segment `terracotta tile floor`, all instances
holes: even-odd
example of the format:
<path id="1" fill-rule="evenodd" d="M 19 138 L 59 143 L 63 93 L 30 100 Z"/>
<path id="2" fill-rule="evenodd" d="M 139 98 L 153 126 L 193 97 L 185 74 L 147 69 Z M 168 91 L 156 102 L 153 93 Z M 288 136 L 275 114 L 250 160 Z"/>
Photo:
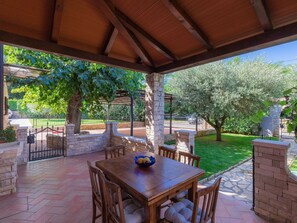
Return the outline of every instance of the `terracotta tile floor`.
<path id="1" fill-rule="evenodd" d="M 18 171 L 19 176 L 17 186 L 17 193 L 0 198 L 0 223 L 7 223 L 36 222 L 40 223 L 45 222 L 60 223 L 83 223 L 91 222 L 91 191 L 88 173 L 87 169 L 86 160 L 94 161 L 105 158 L 103 153 L 94 153 L 80 156 L 41 161 L 29 164 L 25 166 L 19 166 Z M 220 194 L 217 208 L 216 223 L 249 222 L 265 222 L 253 213 L 247 205 L 226 195 Z M 97 222 L 101 222 L 99 219 Z"/>

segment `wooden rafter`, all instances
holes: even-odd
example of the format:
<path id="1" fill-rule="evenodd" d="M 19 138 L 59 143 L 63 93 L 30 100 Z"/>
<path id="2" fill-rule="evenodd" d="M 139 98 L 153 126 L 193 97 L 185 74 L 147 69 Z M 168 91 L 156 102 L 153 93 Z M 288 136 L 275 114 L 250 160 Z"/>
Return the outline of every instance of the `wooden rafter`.
<path id="1" fill-rule="evenodd" d="M 237 55 L 255 50 L 258 50 L 267 47 L 295 40 L 297 39 L 297 22 L 278 28 L 259 34 L 255 36 L 232 43 L 212 50 L 171 63 L 166 65 L 161 66 L 155 69 L 154 72 L 163 73 L 167 73 L 199 65 L 211 62 L 228 57 Z"/>
<path id="2" fill-rule="evenodd" d="M 110 52 L 115 41 L 118 34 L 118 30 L 114 27 L 113 27 L 108 37 L 108 40 L 104 48 L 104 50 L 103 54 L 107 56 L 108 56 L 108 55 Z"/>
<path id="3" fill-rule="evenodd" d="M 162 54 L 166 57 L 171 60 L 177 60 L 177 59 L 173 53 L 158 41 L 136 24 L 128 17 L 125 14 L 118 10 L 116 10 L 116 13 L 128 29 L 138 33 L 147 40 L 150 45 L 156 50 Z"/>
<path id="4" fill-rule="evenodd" d="M 265 4 L 264 0 L 251 0 L 251 2 L 253 6 L 259 20 L 262 26 L 265 31 L 270 30 L 274 27 L 273 26 L 270 17 L 269 18 L 269 13 L 265 5 Z"/>
<path id="5" fill-rule="evenodd" d="M 56 0 L 55 4 L 55 8 L 53 17 L 52 30 L 51 37 L 52 41 L 57 42 L 59 38 L 60 29 L 62 18 L 63 11 L 64 5 L 64 0 Z"/>
<path id="6" fill-rule="evenodd" d="M 141 57 L 142 61 L 151 66 L 155 65 L 154 64 L 153 61 L 139 41 L 133 33 L 125 27 L 115 13 L 115 8 L 111 3 L 110 1 L 104 0 L 96 0 L 95 2 L 97 6 L 106 17 L 114 26 L 121 34 L 127 41 L 134 50 L 139 57 Z"/>
<path id="7" fill-rule="evenodd" d="M 213 48 L 211 44 L 208 39 L 208 38 L 205 34 L 199 27 L 195 22 L 186 12 L 177 2 L 176 0 L 162 0 L 163 3 L 185 28 L 195 37 L 201 42 L 202 42 L 205 47 L 210 50 L 211 49 Z"/>
<path id="8" fill-rule="evenodd" d="M 28 37 L 26 37 L 4 31 L 0 30 L 0 43 L 31 49 L 40 51 L 48 53 L 54 53 L 59 55 L 91 62 L 101 63 L 106 65 L 119 67 L 138 71 L 146 73 L 150 73 L 153 71 L 150 67 L 140 64 L 133 63 L 113 58 L 98 54 L 88 52 L 60 45 L 56 43 L 47 41 L 40 40 Z"/>

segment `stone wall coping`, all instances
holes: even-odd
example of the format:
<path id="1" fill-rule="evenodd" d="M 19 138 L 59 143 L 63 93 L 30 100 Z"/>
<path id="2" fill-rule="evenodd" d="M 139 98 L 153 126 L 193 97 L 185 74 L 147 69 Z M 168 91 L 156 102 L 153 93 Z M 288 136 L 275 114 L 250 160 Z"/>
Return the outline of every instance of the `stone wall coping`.
<path id="1" fill-rule="evenodd" d="M 175 133 L 190 134 L 195 135 L 196 133 L 196 131 L 188 130 L 175 130 Z"/>
<path id="2" fill-rule="evenodd" d="M 64 126 L 69 127 L 74 127 L 76 125 L 74 124 L 67 124 Z"/>
<path id="3" fill-rule="evenodd" d="M 26 126 L 21 126 L 23 127 L 19 126 L 18 125 L 17 130 L 27 130 L 29 128 Z"/>
<path id="4" fill-rule="evenodd" d="M 2 152 L 9 151 L 13 151 L 17 150 L 17 155 L 20 155 L 21 151 L 20 146 L 20 142 L 18 141 L 14 142 L 6 143 L 1 143 L 0 146 L 0 155 Z"/>
<path id="5" fill-rule="evenodd" d="M 144 139 L 132 136 L 128 136 L 120 134 L 116 134 L 118 135 L 114 135 L 114 137 L 118 137 L 123 138 L 130 141 L 143 144 L 146 145 L 146 140 Z"/>
<path id="6" fill-rule="evenodd" d="M 89 138 L 96 137 L 104 135 L 104 133 L 102 134 L 91 134 L 79 135 L 75 135 L 75 137 L 80 138 Z"/>
<path id="7" fill-rule="evenodd" d="M 278 141 L 268 140 L 260 139 L 256 139 L 252 141 L 252 144 L 255 146 L 267 147 L 271 148 L 282 149 L 288 149 L 290 145 L 290 143 L 286 142 Z"/>

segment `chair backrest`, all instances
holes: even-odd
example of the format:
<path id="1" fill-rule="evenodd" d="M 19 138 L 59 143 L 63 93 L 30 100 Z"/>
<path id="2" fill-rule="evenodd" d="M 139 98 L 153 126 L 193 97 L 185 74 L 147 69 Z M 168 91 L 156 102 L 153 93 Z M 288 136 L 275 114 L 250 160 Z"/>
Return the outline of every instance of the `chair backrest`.
<path id="1" fill-rule="evenodd" d="M 90 178 L 92 189 L 92 197 L 99 205 L 99 209 L 100 207 L 102 212 L 104 203 L 103 196 L 103 192 L 102 194 L 103 189 L 103 185 L 101 180 L 100 179 L 100 174 L 103 174 L 102 171 L 97 168 L 93 166 L 92 166 L 90 161 L 87 161 L 88 166 L 89 170 Z"/>
<path id="2" fill-rule="evenodd" d="M 105 198 L 107 221 L 107 222 L 120 223 L 126 223 L 124 213 L 124 208 L 122 200 L 121 189 L 118 185 L 106 179 L 105 175 L 101 175 L 99 179 L 103 181 L 104 199 Z"/>
<path id="3" fill-rule="evenodd" d="M 105 150 L 105 159 L 116 158 L 122 156 L 124 156 L 126 152 L 125 151 L 125 146 L 123 145 L 115 145 L 117 146 L 107 147 Z"/>
<path id="4" fill-rule="evenodd" d="M 178 161 L 195 167 L 199 167 L 200 163 L 200 157 L 186 152 L 179 151 Z"/>
<path id="5" fill-rule="evenodd" d="M 175 159 L 176 155 L 176 150 L 170 149 L 163 146 L 159 146 L 158 153 L 158 155 L 160 155 L 168 158 Z"/>
<path id="6" fill-rule="evenodd" d="M 197 214 L 199 213 L 200 218 L 199 223 L 204 223 L 209 222 L 210 218 L 212 223 L 214 221 L 217 202 L 219 189 L 221 180 L 222 177 L 218 177 L 213 184 L 205 188 L 199 189 L 195 196 L 194 213 L 193 211 L 192 221 L 190 222 L 194 223 L 198 222 L 197 219 Z M 200 206 L 201 210 L 200 214 L 199 211 L 199 203 L 202 202 L 202 205 Z"/>

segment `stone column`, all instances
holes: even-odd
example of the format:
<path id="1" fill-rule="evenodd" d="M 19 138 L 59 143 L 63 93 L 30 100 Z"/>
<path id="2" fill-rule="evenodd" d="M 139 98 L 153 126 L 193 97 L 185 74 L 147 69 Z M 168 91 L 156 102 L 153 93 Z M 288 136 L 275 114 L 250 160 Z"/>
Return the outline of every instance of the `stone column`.
<path id="1" fill-rule="evenodd" d="M 196 131 L 182 130 L 176 130 L 175 133 L 176 143 L 176 147 L 177 151 L 191 152 L 190 146 L 191 147 L 192 145 L 193 149 L 193 153 L 194 153 L 195 143 L 195 139 Z"/>
<path id="2" fill-rule="evenodd" d="M 145 96 L 146 116 L 145 120 L 146 124 L 146 132 L 147 146 L 149 150 L 153 150 L 156 154 L 158 151 L 158 146 L 164 144 L 164 75 L 156 73 L 146 74 L 146 85 Z"/>
<path id="3" fill-rule="evenodd" d="M 255 189 L 255 205 L 254 209 L 256 213 L 265 218 L 270 222 L 297 222 L 297 177 L 290 172 L 287 165 L 287 153 L 290 143 L 267 140 L 262 140 L 258 139 L 253 141 L 254 149 L 254 163 L 255 167 L 254 171 L 255 177 L 254 181 Z"/>
<path id="4" fill-rule="evenodd" d="M 66 142 L 65 153 L 64 151 L 65 156 L 67 156 L 76 155 L 69 152 L 74 148 L 75 140 L 75 136 L 74 132 L 75 124 L 67 124 L 65 125 L 66 129 Z"/>
<path id="5" fill-rule="evenodd" d="M 16 129 L 16 137 L 18 142 L 19 140 L 20 144 L 20 150 L 21 150 L 20 154 L 17 158 L 17 163 L 20 164 L 24 164 L 28 162 L 29 160 L 29 147 L 27 143 L 27 137 L 28 127 L 21 127 L 17 126 Z"/>

